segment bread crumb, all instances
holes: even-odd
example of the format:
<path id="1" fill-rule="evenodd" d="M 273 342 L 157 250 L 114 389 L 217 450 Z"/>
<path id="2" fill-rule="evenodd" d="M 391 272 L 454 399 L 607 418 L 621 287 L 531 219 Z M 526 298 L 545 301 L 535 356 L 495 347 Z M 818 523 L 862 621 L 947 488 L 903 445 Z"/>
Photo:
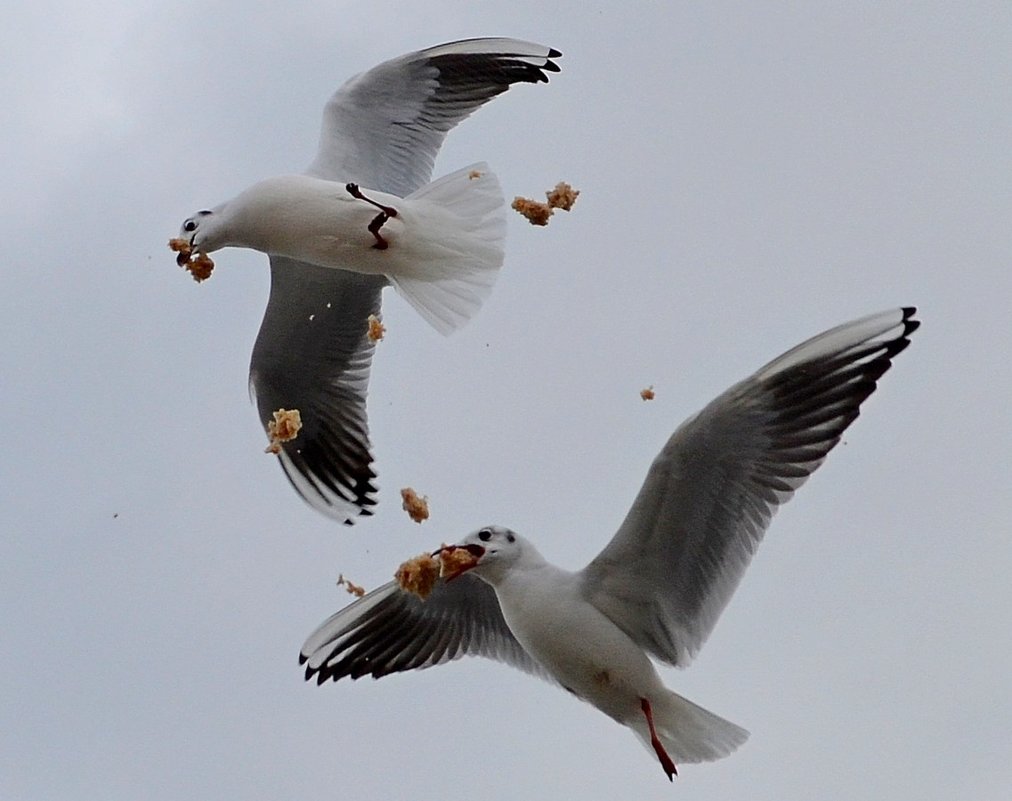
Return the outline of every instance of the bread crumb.
<path id="1" fill-rule="evenodd" d="M 190 243 L 188 240 L 181 238 L 173 238 L 169 240 L 168 245 L 170 249 L 178 254 L 177 261 L 182 260 L 188 260 L 192 252 Z"/>
<path id="2" fill-rule="evenodd" d="M 448 575 L 451 577 L 458 575 L 465 570 L 475 566 L 479 558 L 466 549 L 461 547 L 451 548 L 444 546 L 441 550 L 439 555 L 440 559 L 440 576 L 444 577 Z"/>
<path id="3" fill-rule="evenodd" d="M 214 267 L 214 262 L 207 254 L 199 253 L 196 257 L 190 260 L 185 266 L 197 283 L 201 282 L 210 277 Z"/>
<path id="4" fill-rule="evenodd" d="M 368 318 L 368 338 L 373 342 L 377 342 L 383 339 L 386 329 L 378 317 L 371 313 Z"/>
<path id="5" fill-rule="evenodd" d="M 423 600 L 430 595 L 440 574 L 440 561 L 428 553 L 424 553 L 401 564 L 395 573 L 395 579 L 401 588 L 416 595 Z"/>
<path id="6" fill-rule="evenodd" d="M 429 518 L 429 512 L 427 500 L 427 496 L 419 496 L 414 489 L 409 487 L 401 489 L 402 505 L 403 510 L 407 512 L 412 521 L 420 523 Z"/>
<path id="7" fill-rule="evenodd" d="M 468 178 L 472 180 L 481 178 L 483 174 L 481 171 L 472 169 L 468 174 Z"/>
<path id="8" fill-rule="evenodd" d="M 523 216 L 533 225 L 546 226 L 553 211 L 547 204 L 518 196 L 512 201 L 511 208 Z"/>
<path id="9" fill-rule="evenodd" d="M 343 574 L 339 574 L 337 582 L 337 586 L 344 586 L 347 592 L 359 598 L 365 595 L 366 591 L 362 586 L 355 584 L 343 576 Z"/>
<path id="10" fill-rule="evenodd" d="M 640 390 L 640 396 L 643 401 L 647 401 L 655 399 L 655 392 L 652 385 Z"/>
<path id="11" fill-rule="evenodd" d="M 198 283 L 203 281 L 210 277 L 214 267 L 214 262 L 206 253 L 198 252 L 194 257 L 191 245 L 186 239 L 178 238 L 169 239 L 168 245 L 170 249 L 177 253 L 177 264 L 185 268 Z"/>
<path id="12" fill-rule="evenodd" d="M 518 196 L 514 198 L 511 207 L 527 219 L 533 225 L 546 226 L 556 208 L 569 212 L 581 192 L 565 182 L 560 182 L 551 190 L 546 192 L 547 203 L 542 203 L 531 199 Z"/>
<path id="13" fill-rule="evenodd" d="M 559 208 L 565 211 L 570 211 L 580 194 L 580 190 L 574 190 L 571 185 L 565 182 L 559 182 L 550 192 L 546 192 L 546 195 L 549 207 L 553 208 Z"/>
<path id="14" fill-rule="evenodd" d="M 287 410 L 283 408 L 273 412 L 273 420 L 268 421 L 268 434 L 270 438 L 270 442 L 264 453 L 280 454 L 282 443 L 290 441 L 296 438 L 302 426 L 301 415 L 298 409 Z"/>

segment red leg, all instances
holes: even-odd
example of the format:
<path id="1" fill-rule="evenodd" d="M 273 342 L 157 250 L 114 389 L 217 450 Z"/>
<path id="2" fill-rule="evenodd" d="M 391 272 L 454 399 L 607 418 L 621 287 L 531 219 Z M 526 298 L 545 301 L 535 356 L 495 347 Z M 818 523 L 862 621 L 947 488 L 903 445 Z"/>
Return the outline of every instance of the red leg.
<path id="1" fill-rule="evenodd" d="M 676 766 L 664 748 L 658 737 L 654 726 L 651 706 L 647 698 L 641 697 L 641 708 L 646 718 L 648 725 L 651 738 L 651 743 L 660 762 L 668 778 L 672 781 L 677 772 Z"/>

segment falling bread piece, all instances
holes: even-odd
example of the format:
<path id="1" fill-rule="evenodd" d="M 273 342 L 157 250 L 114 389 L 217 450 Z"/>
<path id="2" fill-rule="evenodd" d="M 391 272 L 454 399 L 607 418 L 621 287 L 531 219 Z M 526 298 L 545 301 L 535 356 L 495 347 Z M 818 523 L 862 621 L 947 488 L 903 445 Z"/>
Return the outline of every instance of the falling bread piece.
<path id="1" fill-rule="evenodd" d="M 367 320 L 368 324 L 368 337 L 370 341 L 377 342 L 383 339 L 386 329 L 378 317 L 374 314 L 370 314 Z"/>
<path id="2" fill-rule="evenodd" d="M 429 518 L 429 513 L 427 497 L 419 496 L 414 489 L 409 487 L 401 489 L 402 505 L 403 510 L 407 512 L 412 521 L 420 523 Z"/>
<path id="3" fill-rule="evenodd" d="M 654 399 L 656 395 L 652 384 L 646 388 L 642 389 L 639 394 L 642 400 L 646 401 Z"/>
<path id="4" fill-rule="evenodd" d="M 559 182 L 552 190 L 546 193 L 548 204 L 552 209 L 558 208 L 568 212 L 572 209 L 581 191 L 575 189 L 569 184 L 565 182 Z"/>
<path id="5" fill-rule="evenodd" d="M 546 226 L 555 209 L 570 211 L 578 198 L 580 191 L 575 189 L 569 184 L 565 182 L 559 182 L 553 189 L 545 193 L 547 202 L 543 203 L 519 196 L 515 197 L 511 205 L 512 208 L 523 216 L 533 225 Z"/>
<path id="6" fill-rule="evenodd" d="M 528 220 L 533 225 L 546 226 L 552 214 L 552 210 L 547 204 L 517 196 L 511 204 L 511 208 L 518 212 Z"/>
<path id="7" fill-rule="evenodd" d="M 268 421 L 268 434 L 270 438 L 270 442 L 264 453 L 280 454 L 282 443 L 295 439 L 302 427 L 301 415 L 298 409 L 287 410 L 282 408 L 273 413 L 273 420 Z"/>
<path id="8" fill-rule="evenodd" d="M 347 592 L 359 598 L 365 595 L 366 591 L 363 587 L 352 582 L 344 577 L 343 574 L 339 574 L 337 582 L 337 586 L 344 586 Z"/>

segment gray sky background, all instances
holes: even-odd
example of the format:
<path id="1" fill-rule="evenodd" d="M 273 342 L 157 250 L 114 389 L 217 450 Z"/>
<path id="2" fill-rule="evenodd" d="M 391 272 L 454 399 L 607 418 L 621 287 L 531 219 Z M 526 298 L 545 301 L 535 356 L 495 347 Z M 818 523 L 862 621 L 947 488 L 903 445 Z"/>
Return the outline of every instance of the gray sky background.
<path id="1" fill-rule="evenodd" d="M 1012 784 L 1010 473 L 1012 174 L 1012 12 L 1006 3 L 695 4 L 387 2 L 58 3 L 39 1 L 5 10 L 1 189 L 5 219 L 3 319 L 0 583 L 0 798 L 20 799 L 571 798 L 999 800 Z M 657 450 L 676 425 L 720 391 L 800 340 L 854 317 L 896 305 L 918 304 L 924 324 L 830 460 L 781 513 L 709 642 L 689 671 L 663 671 L 670 687 L 752 731 L 751 741 L 726 761 L 684 768 L 673 788 L 630 732 L 553 687 L 481 659 L 374 682 L 306 685 L 295 659 L 306 634 L 351 597 L 333 585 L 339 572 L 370 588 L 386 580 L 401 560 L 492 521 L 513 526 L 562 566 L 581 567 L 615 532 Z M 199 287 L 177 268 L 165 244 L 188 212 L 222 201 L 261 177 L 304 168 L 315 151 L 322 103 L 344 79 L 389 57 L 449 40 L 478 35 L 513 35 L 561 48 L 563 72 L 548 85 L 515 87 L 451 133 L 435 174 L 486 158 L 510 195 L 535 195 L 564 178 L 583 191 L 574 212 L 539 230 L 511 217 L 506 266 L 490 301 L 469 327 L 444 340 L 392 291 L 384 298 L 388 333 L 375 358 L 369 409 L 381 489 L 381 512 L 351 529 L 339 528 L 299 501 L 270 457 L 246 391 L 248 359 L 269 289 L 265 256 L 224 250 L 212 279 Z M 398 488 L 410 485 L 430 497 L 432 519 L 418 527 L 400 509 Z M 643 404 L 637 392 L 652 383 L 658 398 Z"/>

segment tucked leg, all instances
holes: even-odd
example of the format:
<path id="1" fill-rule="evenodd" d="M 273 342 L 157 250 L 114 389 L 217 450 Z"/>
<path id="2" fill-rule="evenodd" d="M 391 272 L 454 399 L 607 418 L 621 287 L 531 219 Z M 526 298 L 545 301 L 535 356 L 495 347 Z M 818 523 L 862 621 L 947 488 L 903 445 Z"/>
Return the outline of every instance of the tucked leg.
<path id="1" fill-rule="evenodd" d="M 376 240 L 372 248 L 383 250 L 388 248 L 389 244 L 387 240 L 381 235 L 380 230 L 389 217 L 385 212 L 381 212 L 372 220 L 367 229 L 372 233 Z"/>
<path id="2" fill-rule="evenodd" d="M 392 207 L 381 204 L 369 198 L 362 193 L 358 185 L 354 183 L 348 183 L 345 188 L 354 198 L 363 200 L 378 208 L 383 213 L 389 217 L 398 217 L 398 212 Z"/>
<path id="3" fill-rule="evenodd" d="M 358 185 L 354 183 L 348 183 L 345 188 L 354 198 L 362 200 L 380 209 L 380 213 L 372 221 L 367 228 L 372 233 L 376 240 L 374 248 L 383 250 L 388 248 L 389 244 L 379 231 L 391 217 L 398 217 L 398 212 L 392 207 L 381 204 L 365 196 L 361 191 Z"/>
<path id="4" fill-rule="evenodd" d="M 651 743 L 660 762 L 664 770 L 670 781 L 672 781 L 677 772 L 676 766 L 667 753 L 658 737 L 654 726 L 651 706 L 647 698 L 641 697 L 641 708 L 646 718 L 648 725 L 651 739 Z"/>

